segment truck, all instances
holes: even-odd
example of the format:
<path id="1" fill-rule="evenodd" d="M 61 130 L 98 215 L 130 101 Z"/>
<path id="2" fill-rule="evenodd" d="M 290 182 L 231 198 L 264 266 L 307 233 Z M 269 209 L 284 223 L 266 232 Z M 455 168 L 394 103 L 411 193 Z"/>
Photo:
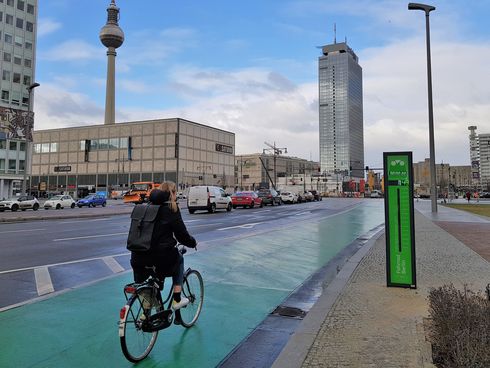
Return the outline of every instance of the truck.
<path id="1" fill-rule="evenodd" d="M 157 189 L 160 185 L 159 183 L 149 182 L 136 182 L 132 183 L 128 192 L 123 195 L 123 203 L 132 203 L 139 204 L 147 202 L 150 194 L 153 189 Z"/>

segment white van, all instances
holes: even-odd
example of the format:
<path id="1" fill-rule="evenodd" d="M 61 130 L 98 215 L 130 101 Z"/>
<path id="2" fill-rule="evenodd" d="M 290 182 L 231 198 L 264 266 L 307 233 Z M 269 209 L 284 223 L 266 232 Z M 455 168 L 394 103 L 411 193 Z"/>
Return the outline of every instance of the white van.
<path id="1" fill-rule="evenodd" d="M 192 214 L 197 210 L 206 210 L 210 213 L 214 213 L 218 209 L 225 209 L 230 212 L 232 208 L 231 197 L 221 188 L 213 186 L 194 186 L 189 188 L 189 192 L 187 198 L 187 205 L 189 213 Z"/>

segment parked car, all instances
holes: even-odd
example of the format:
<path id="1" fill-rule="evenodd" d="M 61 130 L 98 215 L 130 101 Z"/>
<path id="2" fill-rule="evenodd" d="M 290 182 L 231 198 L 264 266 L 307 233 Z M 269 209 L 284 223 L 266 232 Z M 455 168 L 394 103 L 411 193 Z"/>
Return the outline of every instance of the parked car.
<path id="1" fill-rule="evenodd" d="M 24 211 L 27 209 L 32 209 L 36 212 L 39 208 L 39 202 L 36 197 L 31 195 L 27 195 L 0 201 L 0 213 L 6 210 L 10 210 L 14 212 L 20 209 Z"/>
<path id="2" fill-rule="evenodd" d="M 305 191 L 303 195 L 306 202 L 312 202 L 314 199 L 314 195 L 309 191 Z"/>
<path id="3" fill-rule="evenodd" d="M 107 206 L 106 205 L 106 200 L 105 196 L 91 194 L 81 199 L 76 202 L 76 205 L 80 208 L 84 206 L 91 207 L 97 207 L 95 206 L 100 205 L 103 207 Z"/>
<path id="4" fill-rule="evenodd" d="M 283 203 L 291 203 L 293 204 L 298 202 L 298 194 L 292 192 L 284 191 L 286 192 L 281 192 L 280 196 Z"/>
<path id="5" fill-rule="evenodd" d="M 232 206 L 234 209 L 240 206 L 246 208 L 252 208 L 256 206 L 263 207 L 262 198 L 259 197 L 256 192 L 250 191 L 245 191 L 241 192 L 237 192 L 231 196 Z"/>
<path id="6" fill-rule="evenodd" d="M 382 198 L 383 196 L 382 192 L 378 190 L 373 190 L 370 195 L 371 198 Z"/>
<path id="7" fill-rule="evenodd" d="M 319 192 L 315 190 L 311 190 L 312 195 L 313 193 L 314 199 L 312 200 L 317 201 L 322 201 L 322 197 L 320 193 Z"/>
<path id="8" fill-rule="evenodd" d="M 190 188 L 187 198 L 187 205 L 189 213 L 192 214 L 197 210 L 206 210 L 210 213 L 214 213 L 218 209 L 225 209 L 229 212 L 232 208 L 232 201 L 230 196 L 222 188 L 214 186 L 194 186 Z"/>
<path id="9" fill-rule="evenodd" d="M 276 190 L 272 189 L 259 189 L 258 193 L 257 191 L 258 196 L 262 199 L 262 203 L 265 205 L 269 204 L 273 206 L 276 204 L 279 205 L 283 204 L 280 196 Z"/>
<path id="10" fill-rule="evenodd" d="M 75 208 L 76 204 L 75 200 L 69 195 L 57 195 L 52 197 L 44 203 L 44 208 L 47 210 L 51 208 L 60 209 L 62 209 L 66 207 Z"/>
<path id="11" fill-rule="evenodd" d="M 184 192 L 178 192 L 177 194 L 177 198 L 178 200 L 182 199 L 186 199 L 187 198 L 185 194 L 182 193 Z"/>
<path id="12" fill-rule="evenodd" d="M 490 198 L 490 192 L 481 192 L 480 197 L 481 198 Z"/>

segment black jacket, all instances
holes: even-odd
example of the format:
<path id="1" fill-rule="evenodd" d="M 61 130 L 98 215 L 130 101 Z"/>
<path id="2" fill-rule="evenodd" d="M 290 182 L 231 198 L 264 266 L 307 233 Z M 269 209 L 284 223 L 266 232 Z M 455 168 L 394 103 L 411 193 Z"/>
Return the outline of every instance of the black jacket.
<path id="1" fill-rule="evenodd" d="M 133 267 L 155 266 L 162 270 L 172 273 L 179 258 L 178 250 L 174 247 L 178 242 L 188 247 L 194 248 L 197 244 L 196 240 L 189 234 L 182 219 L 180 211 L 176 212 L 171 211 L 167 204 L 160 206 L 154 235 L 159 239 L 158 243 L 153 246 L 146 252 L 132 252 L 131 259 L 131 263 Z"/>

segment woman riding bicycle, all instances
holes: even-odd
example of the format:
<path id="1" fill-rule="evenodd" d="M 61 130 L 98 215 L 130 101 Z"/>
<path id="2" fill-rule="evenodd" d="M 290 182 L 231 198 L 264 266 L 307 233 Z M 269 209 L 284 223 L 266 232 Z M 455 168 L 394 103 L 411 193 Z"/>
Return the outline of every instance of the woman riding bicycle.
<path id="1" fill-rule="evenodd" d="M 180 314 L 179 309 L 186 306 L 190 301 L 185 297 L 181 296 L 182 285 L 184 270 L 184 264 L 183 257 L 176 247 L 178 242 L 188 247 L 195 248 L 197 244 L 196 240 L 189 234 L 182 219 L 180 211 L 176 201 L 176 185 L 172 182 L 165 182 L 160 185 L 160 188 L 152 191 L 149 198 L 150 203 L 161 206 L 158 212 L 157 219 L 158 226 L 155 226 L 156 235 L 159 240 L 156 246 L 152 246 L 147 252 L 132 252 L 131 257 L 131 265 L 133 269 L 134 281 L 138 283 L 144 282 L 149 276 L 153 274 L 161 280 L 171 276 L 173 280 L 173 295 L 172 308 L 175 312 L 175 323 L 180 324 Z"/>

